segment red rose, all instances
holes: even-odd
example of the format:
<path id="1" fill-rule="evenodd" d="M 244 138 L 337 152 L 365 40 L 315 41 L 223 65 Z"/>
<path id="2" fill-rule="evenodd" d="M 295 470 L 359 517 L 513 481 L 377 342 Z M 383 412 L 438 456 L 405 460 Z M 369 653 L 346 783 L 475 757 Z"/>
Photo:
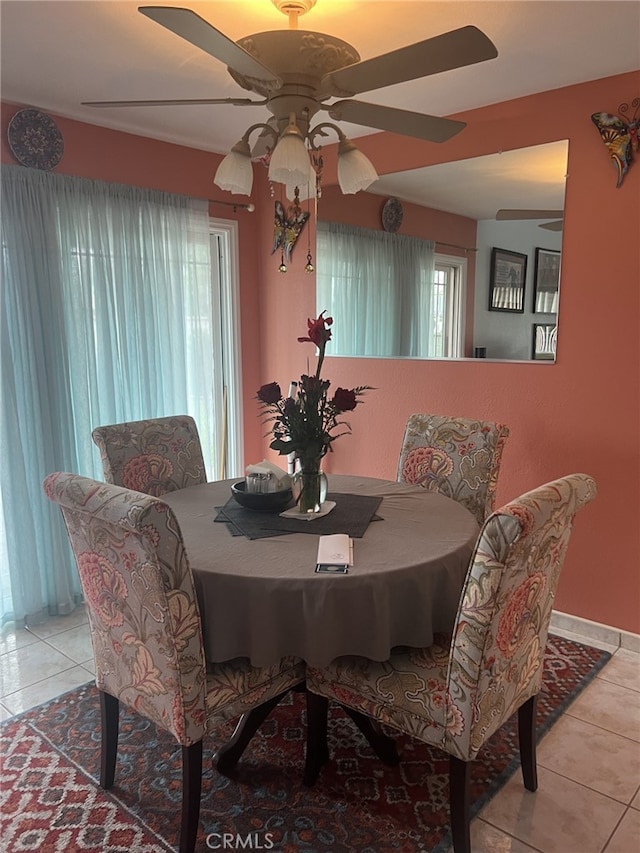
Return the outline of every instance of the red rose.
<path id="1" fill-rule="evenodd" d="M 266 404 L 275 404 L 281 399 L 282 395 L 279 384 L 275 382 L 272 382 L 261 386 L 257 393 L 257 398 Z"/>
<path id="2" fill-rule="evenodd" d="M 335 409 L 340 412 L 352 411 L 356 406 L 356 395 L 354 390 L 346 389 L 338 387 L 331 402 Z"/>

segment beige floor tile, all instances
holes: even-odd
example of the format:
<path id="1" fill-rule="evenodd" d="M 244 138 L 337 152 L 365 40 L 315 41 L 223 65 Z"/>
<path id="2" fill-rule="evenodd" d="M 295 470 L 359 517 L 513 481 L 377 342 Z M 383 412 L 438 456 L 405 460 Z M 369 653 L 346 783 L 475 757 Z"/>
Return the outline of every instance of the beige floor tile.
<path id="1" fill-rule="evenodd" d="M 537 752 L 538 765 L 546 768 L 626 804 L 630 803 L 636 793 L 640 776 L 640 743 L 631 740 L 574 717 L 564 715 L 553 727 L 540 743 Z"/>
<path id="2" fill-rule="evenodd" d="M 27 630 L 23 628 L 16 628 L 14 623 L 8 623 L 0 628 L 0 654 L 16 650 L 32 643 L 37 642 L 37 638 Z"/>
<path id="3" fill-rule="evenodd" d="M 76 666 L 61 673 L 36 683 L 3 697 L 2 701 L 12 714 L 17 714 L 39 705 L 91 680 L 91 675 L 81 666 Z"/>
<path id="4" fill-rule="evenodd" d="M 88 622 L 55 635 L 46 640 L 47 644 L 57 649 L 77 663 L 83 663 L 88 660 L 92 660 L 93 656 L 90 632 Z"/>
<path id="5" fill-rule="evenodd" d="M 605 849 L 605 853 L 637 853 L 640 848 L 640 811 L 633 809 L 629 809 L 622 819 L 611 840 Z"/>
<path id="6" fill-rule="evenodd" d="M 44 643 L 38 642 L 0 656 L 0 697 L 7 695 L 72 667 L 74 662 L 57 650 Z"/>
<path id="7" fill-rule="evenodd" d="M 631 803 L 631 806 L 636 809 L 640 810 L 640 791 L 639 789 Z"/>
<path id="8" fill-rule="evenodd" d="M 568 708 L 566 714 L 573 716 L 613 732 L 640 742 L 640 702 L 636 691 L 596 677 Z"/>
<path id="9" fill-rule="evenodd" d="M 10 718 L 13 714 L 0 702 L 0 722 L 3 722 Z"/>
<path id="10" fill-rule="evenodd" d="M 494 826 L 545 853 L 600 853 L 620 820 L 625 808 L 622 804 L 569 780 L 542 767 L 538 767 L 539 788 L 535 794 L 524 789 L 520 775 L 516 773 L 481 812 L 479 817 Z"/>
<path id="11" fill-rule="evenodd" d="M 77 608 L 70 615 L 53 617 L 42 623 L 29 628 L 32 633 L 39 638 L 46 639 L 62 631 L 65 631 L 87 622 L 86 609 L 82 606 Z"/>
<path id="12" fill-rule="evenodd" d="M 635 653 L 624 649 L 618 649 L 611 659 L 599 673 L 597 677 L 640 692 L 640 654 Z M 640 696 L 638 700 L 640 703 Z"/>
<path id="13" fill-rule="evenodd" d="M 480 819 L 475 819 L 471 825 L 471 845 L 473 853 L 535 853 L 535 849 Z"/>
<path id="14" fill-rule="evenodd" d="M 471 823 L 471 845 L 472 853 L 536 853 L 535 849 L 480 819 L 476 818 Z M 450 844 L 442 853 L 453 853 L 453 849 Z"/>

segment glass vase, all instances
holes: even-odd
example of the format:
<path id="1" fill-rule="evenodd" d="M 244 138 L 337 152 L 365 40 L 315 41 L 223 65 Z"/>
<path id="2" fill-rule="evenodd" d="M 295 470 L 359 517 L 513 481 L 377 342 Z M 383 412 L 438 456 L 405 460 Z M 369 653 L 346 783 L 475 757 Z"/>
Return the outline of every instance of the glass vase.
<path id="1" fill-rule="evenodd" d="M 292 491 L 300 512 L 307 514 L 320 512 L 327 495 L 327 478 L 321 469 L 320 458 L 300 460 L 300 468 L 292 475 Z"/>

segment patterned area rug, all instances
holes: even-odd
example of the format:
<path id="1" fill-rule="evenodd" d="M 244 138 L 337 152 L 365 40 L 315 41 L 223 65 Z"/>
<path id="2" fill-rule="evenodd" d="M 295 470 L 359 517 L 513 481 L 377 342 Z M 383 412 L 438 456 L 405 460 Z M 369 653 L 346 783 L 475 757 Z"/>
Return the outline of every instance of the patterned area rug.
<path id="1" fill-rule="evenodd" d="M 437 750 L 403 736 L 395 737 L 402 760 L 398 767 L 386 767 L 377 760 L 363 738 L 339 707 L 330 707 L 329 747 L 332 757 L 312 790 L 302 786 L 305 730 L 304 700 L 302 694 L 290 694 L 264 723 L 246 751 L 231 780 L 211 769 L 213 750 L 230 736 L 234 725 L 225 723 L 205 745 L 201 824 L 196 850 L 272 850 L 276 853 L 437 853 L 447 850 L 450 844 L 448 817 L 448 757 Z M 97 786 L 100 756 L 100 718 L 98 692 L 91 683 L 2 724 L 2 767 L 0 779 L 3 850 L 7 853 L 34 851 L 41 853 L 154 852 L 175 850 L 179 831 L 181 788 L 181 754 L 173 739 L 136 715 L 122 712 L 115 786 L 107 793 Z M 546 651 L 544 687 L 538 705 L 538 731 L 541 736 L 609 659 L 609 653 L 551 636 Z M 473 765 L 472 796 L 474 815 L 495 794 L 519 766 L 515 720 L 491 738 Z"/>

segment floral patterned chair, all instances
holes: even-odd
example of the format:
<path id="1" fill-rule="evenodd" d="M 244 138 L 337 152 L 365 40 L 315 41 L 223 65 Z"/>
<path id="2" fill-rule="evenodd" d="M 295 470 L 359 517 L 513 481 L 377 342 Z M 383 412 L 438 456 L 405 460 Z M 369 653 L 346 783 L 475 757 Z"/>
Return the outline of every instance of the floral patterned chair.
<path id="1" fill-rule="evenodd" d="M 412 414 L 408 419 L 399 460 L 397 480 L 419 485 L 429 490 L 437 491 L 459 502 L 468 508 L 481 525 L 494 508 L 495 496 L 502 452 L 510 430 L 502 424 L 462 418 L 422 414 Z"/>
<path id="2" fill-rule="evenodd" d="M 168 492 L 194 485 L 207 482 L 205 467 L 199 436 L 194 419 L 186 414 L 104 426 L 93 429 L 92 437 L 100 452 L 106 482 L 158 497 Z"/>
<path id="3" fill-rule="evenodd" d="M 402 651 L 383 663 L 352 656 L 339 658 L 323 669 L 307 667 L 307 689 L 316 694 L 314 716 L 325 719 L 328 698 L 445 751 L 450 757 L 450 815 L 455 853 L 470 852 L 469 765 L 489 737 L 517 711 L 522 772 L 526 789 L 537 790 L 535 720 L 536 696 L 541 688 L 544 654 L 552 606 L 560 572 L 570 537 L 574 514 L 596 496 L 596 483 L 585 474 L 570 474 L 527 493 L 493 513 L 482 527 L 466 578 L 452 637 L 440 636 L 430 648 Z M 327 759 L 326 726 L 314 748 L 323 761 Z"/>
<path id="4" fill-rule="evenodd" d="M 258 710 L 262 720 L 289 689 L 305 681 L 304 663 L 289 656 L 269 668 L 252 667 L 245 658 L 206 667 L 200 618 L 193 581 L 179 526 L 170 508 L 159 499 L 69 473 L 53 473 L 44 480 L 45 495 L 60 505 L 77 563 L 88 613 L 102 716 L 102 746 L 100 785 L 107 790 L 114 783 L 120 701 L 171 734 L 182 747 L 183 775 L 182 822 L 179 853 L 191 853 L 195 846 L 200 808 L 203 737 L 222 721 Z M 258 725 L 240 735 L 240 746 L 236 741 L 234 764 Z"/>

